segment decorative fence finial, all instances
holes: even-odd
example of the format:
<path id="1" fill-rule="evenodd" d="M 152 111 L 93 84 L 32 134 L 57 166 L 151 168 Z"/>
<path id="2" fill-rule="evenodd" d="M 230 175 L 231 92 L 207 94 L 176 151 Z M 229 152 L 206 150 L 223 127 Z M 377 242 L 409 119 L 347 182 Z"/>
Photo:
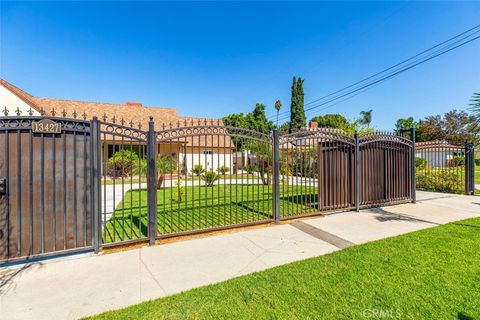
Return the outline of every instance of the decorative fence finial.
<path id="1" fill-rule="evenodd" d="M 66 118 L 67 114 L 64 108 L 62 112 L 62 117 Z"/>
<path id="2" fill-rule="evenodd" d="M 55 117 L 56 113 L 54 108 L 52 108 L 51 112 L 51 116 L 54 117 Z"/>
<path id="3" fill-rule="evenodd" d="M 43 107 L 41 107 L 40 111 L 39 111 L 41 116 L 43 116 L 41 117 L 45 116 L 45 111 Z"/>
<path id="4" fill-rule="evenodd" d="M 78 114 L 77 114 L 76 110 L 74 110 L 73 115 L 74 119 L 76 119 Z"/>
<path id="5" fill-rule="evenodd" d="M 84 120 L 87 120 L 87 115 L 85 111 L 84 111 L 83 115 L 82 115 Z"/>
<path id="6" fill-rule="evenodd" d="M 107 120 L 107 116 L 105 112 L 102 117 L 103 121 L 106 122 Z"/>
<path id="7" fill-rule="evenodd" d="M 15 111 L 18 116 L 22 115 L 21 114 L 21 112 L 18 106 L 16 110 L 17 111 Z"/>
<path id="8" fill-rule="evenodd" d="M 29 116 L 32 116 L 33 115 L 33 111 L 31 107 L 30 107 L 28 111 Z"/>
<path id="9" fill-rule="evenodd" d="M 7 116 L 8 116 L 9 111 L 6 107 L 6 105 L 3 110 L 4 115 Z"/>

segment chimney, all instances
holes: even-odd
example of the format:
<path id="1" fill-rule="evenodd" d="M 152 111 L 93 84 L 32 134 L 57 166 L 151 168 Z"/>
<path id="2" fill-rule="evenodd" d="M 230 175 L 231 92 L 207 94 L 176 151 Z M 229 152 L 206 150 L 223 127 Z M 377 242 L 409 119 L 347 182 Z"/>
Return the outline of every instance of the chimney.
<path id="1" fill-rule="evenodd" d="M 315 121 L 310 121 L 309 124 L 309 129 L 314 129 L 318 128 L 318 123 Z"/>
<path id="2" fill-rule="evenodd" d="M 130 107 L 136 106 L 137 107 L 141 107 L 142 105 L 142 103 L 138 102 L 126 102 L 126 105 Z"/>

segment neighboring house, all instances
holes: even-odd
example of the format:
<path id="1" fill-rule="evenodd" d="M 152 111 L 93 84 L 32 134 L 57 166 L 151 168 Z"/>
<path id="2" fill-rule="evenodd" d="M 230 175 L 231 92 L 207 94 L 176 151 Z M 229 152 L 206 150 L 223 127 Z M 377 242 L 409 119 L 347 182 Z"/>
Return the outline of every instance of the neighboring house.
<path id="1" fill-rule="evenodd" d="M 47 116 L 51 115 L 51 110 L 55 110 L 56 116 L 60 116 L 64 110 L 68 118 L 75 112 L 79 118 L 91 119 L 95 116 L 101 120 L 105 115 L 109 122 L 114 116 L 118 125 L 123 118 L 126 127 L 131 121 L 137 129 L 139 124 L 142 130 L 148 130 L 149 116 L 153 117 L 155 125 L 155 130 L 169 129 L 171 124 L 174 129 L 178 124 L 182 126 L 201 125 L 209 125 L 213 122 L 223 127 L 223 122 L 218 119 L 209 119 L 186 117 L 179 116 L 174 108 L 147 107 L 137 102 L 129 102 L 122 104 L 91 102 L 35 97 L 0 78 L 0 116 L 5 116 L 3 110 L 8 110 L 8 116 L 17 116 L 17 109 L 24 116 L 31 114 L 35 116 L 40 116 L 40 111 L 44 110 Z M 193 136 L 172 139 L 158 143 L 158 152 L 159 156 L 169 155 L 175 157 L 181 165 L 183 173 L 189 172 L 195 164 L 200 164 L 207 170 L 215 170 L 220 166 L 231 167 L 233 163 L 232 158 L 235 151 L 232 141 L 228 135 L 224 136 L 205 132 L 205 135 Z M 120 150 L 120 138 L 113 139 L 111 135 L 101 135 L 103 152 L 109 158 L 115 152 Z M 133 147 L 137 150 L 142 149 L 145 153 L 145 148 Z M 130 144 L 124 148 L 130 149 Z"/>
<path id="2" fill-rule="evenodd" d="M 456 156 L 464 156 L 464 150 L 462 146 L 458 146 L 450 144 L 446 141 L 434 140 L 436 141 L 432 141 L 418 142 L 415 144 L 416 148 L 416 158 L 422 158 L 427 160 L 429 166 L 435 167 L 446 167 L 450 165 L 450 161 Z"/>

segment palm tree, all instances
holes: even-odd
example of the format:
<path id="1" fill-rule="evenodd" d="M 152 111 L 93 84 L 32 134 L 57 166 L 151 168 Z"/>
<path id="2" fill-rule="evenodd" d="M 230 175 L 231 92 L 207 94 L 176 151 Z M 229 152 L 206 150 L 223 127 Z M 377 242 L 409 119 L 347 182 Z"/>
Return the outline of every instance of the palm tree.
<path id="1" fill-rule="evenodd" d="M 370 111 L 361 111 L 360 114 L 363 117 L 360 120 L 362 124 L 366 125 L 369 129 L 372 118 L 372 109 L 368 110 Z"/>
<path id="2" fill-rule="evenodd" d="M 277 116 L 276 123 L 277 128 L 278 128 L 278 124 L 279 112 L 282 106 L 282 102 L 279 100 L 278 99 L 275 103 L 275 108 L 277 112 Z"/>
<path id="3" fill-rule="evenodd" d="M 480 123 L 480 93 L 474 93 L 472 96 L 471 100 L 470 98 L 471 103 L 470 104 L 471 108 L 470 109 L 476 118 L 477 122 Z"/>

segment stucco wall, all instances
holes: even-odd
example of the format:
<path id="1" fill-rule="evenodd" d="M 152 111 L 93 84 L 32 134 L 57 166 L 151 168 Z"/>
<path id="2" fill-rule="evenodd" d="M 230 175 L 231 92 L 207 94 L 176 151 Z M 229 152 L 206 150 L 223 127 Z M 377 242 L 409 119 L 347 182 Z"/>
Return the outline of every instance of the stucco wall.
<path id="1" fill-rule="evenodd" d="M 22 115 L 27 117 L 30 106 L 22 100 L 17 96 L 1 85 L 0 86 L 0 116 L 4 116 L 3 110 L 4 110 L 5 106 L 9 112 L 8 116 L 16 116 L 17 106 L 21 112 L 21 116 Z M 33 115 L 38 116 L 41 114 L 33 109 Z"/>

